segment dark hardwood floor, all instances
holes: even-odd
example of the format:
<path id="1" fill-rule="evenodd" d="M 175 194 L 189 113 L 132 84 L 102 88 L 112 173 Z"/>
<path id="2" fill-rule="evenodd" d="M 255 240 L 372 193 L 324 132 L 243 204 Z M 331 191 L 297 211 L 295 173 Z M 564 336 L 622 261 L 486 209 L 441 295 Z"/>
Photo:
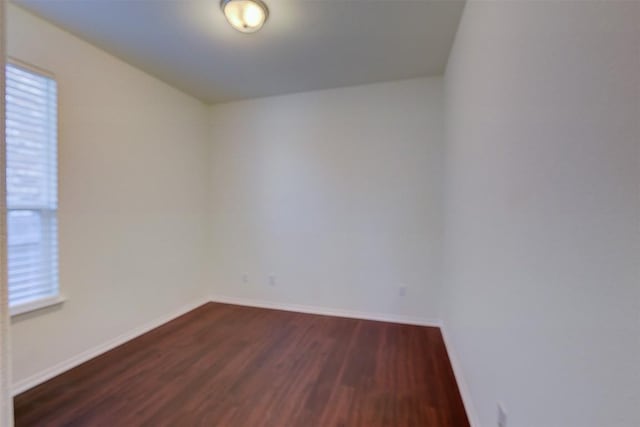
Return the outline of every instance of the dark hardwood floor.
<path id="1" fill-rule="evenodd" d="M 465 427 L 469 425 L 439 329 L 209 303 L 16 397 L 15 412 L 17 426 L 106 426 L 111 427 L 144 426 L 250 426 L 299 427 L 326 426 L 398 427 L 409 426 Z"/>

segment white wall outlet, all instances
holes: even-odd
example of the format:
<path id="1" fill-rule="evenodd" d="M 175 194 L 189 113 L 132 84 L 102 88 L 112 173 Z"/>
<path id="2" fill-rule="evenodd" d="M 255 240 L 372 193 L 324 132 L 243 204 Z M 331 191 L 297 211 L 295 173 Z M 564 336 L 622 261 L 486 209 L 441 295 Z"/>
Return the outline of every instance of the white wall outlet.
<path id="1" fill-rule="evenodd" d="M 403 284 L 402 283 L 399 287 L 398 285 L 398 296 L 402 297 L 406 296 L 407 292 L 407 286 Z"/>
<path id="2" fill-rule="evenodd" d="M 276 276 L 272 274 L 268 276 L 268 284 L 271 286 L 276 286 L 277 281 L 276 280 Z"/>
<path id="3" fill-rule="evenodd" d="M 248 273 L 243 273 L 242 276 L 242 283 L 247 284 L 249 281 L 249 277 Z"/>
<path id="4" fill-rule="evenodd" d="M 501 403 L 497 403 L 497 426 L 500 427 L 507 427 L 507 415 L 506 411 Z"/>

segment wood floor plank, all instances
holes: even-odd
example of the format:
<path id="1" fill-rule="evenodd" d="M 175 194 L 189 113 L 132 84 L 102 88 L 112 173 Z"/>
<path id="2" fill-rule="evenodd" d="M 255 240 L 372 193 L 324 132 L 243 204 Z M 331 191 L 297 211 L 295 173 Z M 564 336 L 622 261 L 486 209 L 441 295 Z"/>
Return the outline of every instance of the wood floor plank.
<path id="1" fill-rule="evenodd" d="M 16 427 L 127 426 L 314 427 L 420 427 L 465 427 L 469 425 L 439 329 L 434 328 L 314 315 L 214 303 L 209 303 L 20 395 L 15 398 Z"/>

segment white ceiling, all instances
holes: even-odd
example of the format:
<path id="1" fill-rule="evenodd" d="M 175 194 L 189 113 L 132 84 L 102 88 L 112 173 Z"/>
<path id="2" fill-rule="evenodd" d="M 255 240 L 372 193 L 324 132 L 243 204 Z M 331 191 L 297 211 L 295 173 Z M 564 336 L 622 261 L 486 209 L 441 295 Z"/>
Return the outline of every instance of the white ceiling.
<path id="1" fill-rule="evenodd" d="M 424 76 L 439 75 L 443 73 L 464 4 L 461 0 L 267 0 L 271 16 L 262 30 L 254 34 L 243 34 L 229 27 L 219 7 L 219 0 L 15 0 L 16 3 L 178 88 L 210 103 Z"/>

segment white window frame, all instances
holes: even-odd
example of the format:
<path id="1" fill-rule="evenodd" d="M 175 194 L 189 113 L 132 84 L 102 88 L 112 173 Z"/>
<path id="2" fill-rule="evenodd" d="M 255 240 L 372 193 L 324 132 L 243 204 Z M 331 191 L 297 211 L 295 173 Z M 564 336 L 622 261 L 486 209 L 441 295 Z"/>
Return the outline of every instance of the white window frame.
<path id="1" fill-rule="evenodd" d="M 55 283 L 55 294 L 41 297 L 22 303 L 10 305 L 9 310 L 11 317 L 16 316 L 60 304 L 66 300 L 60 293 L 59 274 L 59 262 L 56 258 L 53 269 L 54 273 L 52 279 Z M 56 102 L 55 106 L 56 118 L 56 129 L 52 160 L 55 165 L 55 208 L 51 208 L 40 206 L 11 206 L 7 203 L 7 215 L 14 210 L 24 210 L 37 212 L 43 216 L 48 216 L 57 222 L 58 212 L 58 160 L 57 156 L 58 146 L 58 133 L 57 129 L 58 111 L 58 97 L 56 93 Z M 40 68 L 11 57 L 7 59 L 6 66 L 11 66 L 36 75 L 50 79 L 58 84 L 54 74 Z M 55 250 L 57 254 L 59 244 L 57 230 L 50 250 Z M 8 285 L 9 299 L 11 296 L 11 284 L 9 281 Z M 8 257 L 10 249 L 7 244 Z"/>

